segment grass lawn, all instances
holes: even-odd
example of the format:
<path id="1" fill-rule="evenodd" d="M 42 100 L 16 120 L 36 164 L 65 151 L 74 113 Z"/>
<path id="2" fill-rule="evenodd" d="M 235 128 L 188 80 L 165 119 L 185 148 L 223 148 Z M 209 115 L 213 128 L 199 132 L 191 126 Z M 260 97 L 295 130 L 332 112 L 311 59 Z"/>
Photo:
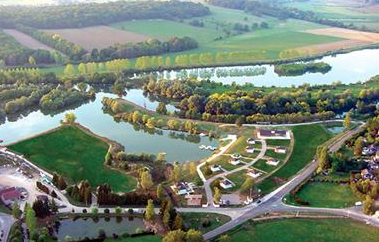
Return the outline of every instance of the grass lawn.
<path id="1" fill-rule="evenodd" d="M 203 234 L 215 229 L 216 228 L 224 224 L 229 221 L 230 221 L 230 217 L 224 215 L 212 213 L 181 213 L 185 226 L 190 229 L 194 229 L 202 232 Z M 201 223 L 202 223 L 203 218 L 204 220 L 205 218 L 209 219 L 211 223 L 209 227 L 203 227 Z"/>
<path id="2" fill-rule="evenodd" d="M 148 235 L 146 236 L 133 237 L 127 238 L 111 239 L 107 239 L 103 242 L 161 242 L 162 240 L 162 238 L 160 236 L 156 235 Z"/>
<path id="3" fill-rule="evenodd" d="M 265 156 L 266 156 L 274 158 L 281 160 L 284 160 L 287 155 L 287 154 L 276 153 L 275 150 L 271 149 L 267 149 L 269 150 L 266 150 Z"/>
<path id="4" fill-rule="evenodd" d="M 354 205 L 358 200 L 354 195 L 351 190 L 351 188 L 347 185 L 341 185 L 330 183 L 313 182 L 309 182 L 302 187 L 302 189 L 296 194 L 304 201 L 310 201 L 310 206 L 313 207 L 341 208 L 346 207 L 350 207 Z"/>
<path id="5" fill-rule="evenodd" d="M 271 139 L 267 139 L 266 142 L 267 145 L 270 146 L 276 147 L 277 146 L 281 146 L 288 147 L 290 146 L 290 142 L 292 141 L 288 140 L 281 140 Z"/>
<path id="6" fill-rule="evenodd" d="M 227 176 L 227 180 L 228 179 L 234 183 L 236 185 L 232 188 L 227 190 L 230 191 L 238 191 L 241 187 L 242 183 L 243 184 L 247 177 L 246 172 L 247 174 L 247 170 L 242 170 L 231 174 Z"/>
<path id="7" fill-rule="evenodd" d="M 103 183 L 108 183 L 116 191 L 129 191 L 134 189 L 136 185 L 136 181 L 133 177 L 114 171 L 106 169 L 103 165 L 105 155 L 108 149 L 108 144 L 103 141 L 90 136 L 73 126 L 61 126 L 58 130 L 29 139 L 10 146 L 9 148 L 23 154 L 35 164 L 51 172 L 56 172 L 66 177 L 75 182 L 87 179 L 94 188 Z"/>
<path id="8" fill-rule="evenodd" d="M 253 167 L 263 171 L 268 172 L 266 173 L 273 171 L 276 167 L 277 166 L 273 166 L 266 164 L 267 160 L 263 159 L 262 159 L 258 160 L 258 161 L 254 163 Z"/>
<path id="9" fill-rule="evenodd" d="M 234 242 L 250 241 L 259 242 L 322 242 L 358 242 L 377 241 L 379 232 L 379 229 L 356 222 L 352 220 L 344 219 L 284 219 L 282 220 L 275 220 L 263 222 L 252 225 L 245 223 L 246 227 L 231 235 L 231 241 Z"/>
<path id="10" fill-rule="evenodd" d="M 296 126 L 291 128 L 293 132 L 295 141 L 294 142 L 294 146 L 292 154 L 289 160 L 282 168 L 277 171 L 270 177 L 264 180 L 259 186 L 263 193 L 269 192 L 279 185 L 274 182 L 273 179 L 275 177 L 283 180 L 287 180 L 294 175 L 309 163 L 313 158 L 316 152 L 317 147 L 333 137 L 331 133 L 326 130 L 323 126 L 318 124 L 312 125 L 306 125 Z"/>
<path id="11" fill-rule="evenodd" d="M 229 154 L 234 154 L 236 153 L 241 155 L 245 157 L 254 158 L 259 154 L 259 151 L 255 150 L 254 153 L 250 153 L 246 152 L 245 148 L 250 145 L 245 141 L 247 140 L 247 139 L 252 137 L 252 133 L 251 136 L 246 136 L 244 135 L 239 137 L 237 141 L 228 149 L 226 153 Z M 263 145 L 259 142 L 256 142 L 256 144 L 252 145 L 255 149 L 256 148 L 260 149 L 262 146 Z"/>
<path id="12" fill-rule="evenodd" d="M 213 160 L 210 164 L 217 164 L 223 166 L 221 167 L 229 171 L 238 168 L 238 167 L 244 165 L 241 163 L 240 165 L 236 165 L 236 166 L 229 163 L 230 159 L 230 157 L 226 155 L 221 155 Z"/>

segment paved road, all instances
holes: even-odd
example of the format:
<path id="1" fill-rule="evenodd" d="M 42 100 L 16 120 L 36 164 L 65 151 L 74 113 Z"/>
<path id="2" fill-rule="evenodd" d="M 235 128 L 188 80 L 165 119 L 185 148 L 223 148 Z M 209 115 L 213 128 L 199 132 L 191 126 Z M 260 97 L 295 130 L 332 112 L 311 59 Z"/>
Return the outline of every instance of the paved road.
<path id="1" fill-rule="evenodd" d="M 366 222 L 367 221 L 371 224 L 379 226 L 379 220 L 363 214 L 353 209 L 334 209 L 320 208 L 300 207 L 290 206 L 282 203 L 283 197 L 296 187 L 299 184 L 310 176 L 314 172 L 318 165 L 317 161 L 313 160 L 310 164 L 301 170 L 294 178 L 271 193 L 262 198 L 260 204 L 253 203 L 238 211 L 241 215 L 214 230 L 209 232 L 204 235 L 204 238 L 208 240 L 226 232 L 240 224 L 247 221 L 252 218 L 272 212 L 294 212 L 299 211 L 303 212 L 328 213 L 350 217 Z M 333 152 L 339 149 L 344 142 L 351 137 L 362 130 L 365 124 L 363 124 L 353 130 L 349 131 L 331 144 L 328 148 Z"/>
<path id="2" fill-rule="evenodd" d="M 204 186 L 206 193 L 208 205 L 213 206 L 213 194 L 212 190 L 211 185 L 214 181 L 220 178 L 223 178 L 229 175 L 239 171 L 247 169 L 256 162 L 264 157 L 265 153 L 266 153 L 267 145 L 265 140 L 260 140 L 261 144 L 262 142 L 262 147 L 260 151 L 259 155 L 250 162 L 233 170 L 229 171 L 216 175 L 209 179 L 205 181 Z"/>
<path id="3" fill-rule="evenodd" d="M 341 119 L 335 119 L 331 120 L 317 121 L 298 123 L 280 124 L 243 124 L 244 127 L 289 127 L 305 125 L 317 124 L 321 124 L 337 122 L 342 122 L 345 120 Z M 227 127 L 229 126 L 234 127 L 237 125 L 233 124 L 225 123 L 226 124 L 221 124 L 220 127 Z M 352 123 L 357 123 L 359 124 L 363 122 L 359 121 L 352 121 Z"/>

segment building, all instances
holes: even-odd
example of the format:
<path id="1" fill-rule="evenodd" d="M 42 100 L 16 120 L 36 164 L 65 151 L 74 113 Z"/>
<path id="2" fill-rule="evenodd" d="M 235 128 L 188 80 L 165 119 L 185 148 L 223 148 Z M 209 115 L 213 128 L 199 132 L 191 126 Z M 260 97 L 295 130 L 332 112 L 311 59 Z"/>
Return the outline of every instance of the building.
<path id="1" fill-rule="evenodd" d="M 281 154 L 286 154 L 286 147 L 280 146 L 275 148 L 275 152 Z"/>
<path id="2" fill-rule="evenodd" d="M 222 166 L 218 165 L 214 164 L 216 165 L 211 165 L 210 169 L 211 169 L 212 172 L 217 172 L 221 171 L 221 167 Z"/>
<path id="3" fill-rule="evenodd" d="M 255 150 L 254 147 L 250 146 L 247 146 L 245 149 L 246 152 L 249 153 L 254 153 Z"/>
<path id="4" fill-rule="evenodd" d="M 290 139 L 290 131 L 286 130 L 258 130 L 257 135 L 258 138 L 261 139 Z"/>
<path id="5" fill-rule="evenodd" d="M 22 196 L 20 191 L 14 187 L 9 187 L 1 190 L 0 191 L 0 199 L 3 204 L 7 206 L 12 205 L 13 203 L 21 201 Z"/>
<path id="6" fill-rule="evenodd" d="M 187 205 L 190 206 L 201 206 L 202 204 L 202 196 L 203 198 L 202 194 L 195 194 L 191 195 L 189 194 L 185 196 L 185 198 L 187 201 Z"/>
<path id="7" fill-rule="evenodd" d="M 269 158 L 266 163 L 267 164 L 273 166 L 277 166 L 278 165 L 280 161 L 276 159 L 272 158 Z"/>
<path id="8" fill-rule="evenodd" d="M 235 165 L 239 165 L 241 162 L 241 158 L 243 157 L 239 154 L 235 154 L 231 155 L 231 157 L 230 164 Z"/>
<path id="9" fill-rule="evenodd" d="M 363 169 L 365 170 L 361 170 L 361 173 L 362 179 L 370 179 L 370 180 L 374 178 L 375 177 L 372 173 L 372 172 L 367 169 Z"/>
<path id="10" fill-rule="evenodd" d="M 377 150 L 378 149 L 374 146 L 372 145 L 368 147 L 364 147 L 362 151 L 362 155 L 372 155 L 376 154 Z"/>
<path id="11" fill-rule="evenodd" d="M 171 186 L 171 189 L 178 195 L 184 195 L 194 193 L 193 188 L 189 183 L 183 182 L 177 182 L 175 185 Z"/>
<path id="12" fill-rule="evenodd" d="M 247 176 L 249 176 L 255 179 L 255 178 L 259 178 L 257 177 L 261 176 L 261 172 L 258 171 L 254 169 L 251 169 L 253 170 L 249 170 L 247 173 Z"/>
<path id="13" fill-rule="evenodd" d="M 251 145 L 256 144 L 256 143 L 255 139 L 251 138 L 248 138 L 246 141 L 247 143 Z"/>
<path id="14" fill-rule="evenodd" d="M 379 151 L 377 151 L 374 157 L 375 162 L 376 161 L 379 161 Z"/>
<path id="15" fill-rule="evenodd" d="M 220 186 L 224 189 L 229 189 L 233 187 L 234 185 L 232 182 L 227 179 L 225 179 L 220 182 Z"/>

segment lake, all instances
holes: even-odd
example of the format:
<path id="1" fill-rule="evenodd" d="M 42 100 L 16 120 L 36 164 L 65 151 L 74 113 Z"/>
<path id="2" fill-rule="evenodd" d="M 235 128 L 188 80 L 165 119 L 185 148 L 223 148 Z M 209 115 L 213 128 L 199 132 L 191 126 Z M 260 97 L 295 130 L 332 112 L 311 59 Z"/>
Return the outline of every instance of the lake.
<path id="1" fill-rule="evenodd" d="M 197 136 L 193 137 L 189 136 L 184 133 L 164 130 L 160 130 L 153 132 L 138 128 L 128 123 L 115 121 L 113 117 L 103 112 L 101 101 L 103 97 L 111 97 L 115 99 L 116 95 L 99 92 L 96 96 L 95 100 L 72 110 L 77 117 L 77 121 L 99 135 L 118 142 L 125 147 L 126 152 L 135 153 L 142 153 L 157 154 L 163 152 L 167 153 L 166 157 L 167 161 L 172 162 L 176 161 L 180 162 L 193 161 L 198 161 L 212 154 L 210 151 L 200 150 L 199 145 L 205 145 L 218 146 L 217 140 L 211 140 L 207 137 L 201 137 Z M 0 125 L 0 138 L 5 144 L 13 142 L 26 138 L 55 127 L 59 125 L 60 121 L 64 118 L 64 114 L 70 111 L 53 115 L 45 115 L 40 111 L 36 111 L 31 113 L 25 117 L 20 118 L 16 121 L 6 121 L 4 125 Z M 148 105 L 154 105 L 155 104 L 147 99 L 143 100 L 140 96 L 137 100 L 151 104 Z M 134 95 L 138 92 L 132 91 Z"/>
<path id="2" fill-rule="evenodd" d="M 203 68 L 185 69 L 189 72 L 193 71 L 198 72 L 205 70 L 212 71 L 213 69 L 215 74 L 218 69 L 232 69 L 236 68 L 241 69 L 255 67 L 262 67 L 266 68 L 265 74 L 256 76 L 248 76 L 218 77 L 215 75 L 210 79 L 216 82 L 221 82 L 225 84 L 230 84 L 234 82 L 238 84 L 252 83 L 256 86 L 269 86 L 288 87 L 292 85 L 297 86 L 306 83 L 313 85 L 320 84 L 332 84 L 333 82 L 340 81 L 345 84 L 355 83 L 359 81 L 365 81 L 374 76 L 379 74 L 379 49 L 366 49 L 343 54 L 339 54 L 335 56 L 326 56 L 314 62 L 325 62 L 331 65 L 332 69 L 327 74 L 315 73 L 309 73 L 299 76 L 280 76 L 274 72 L 274 65 L 257 65 L 245 66 L 229 67 Z M 165 72 L 163 75 L 172 79 L 176 78 L 177 71 Z"/>
<path id="3" fill-rule="evenodd" d="M 80 218 L 75 220 L 71 219 L 64 219 L 59 221 L 59 225 L 55 227 L 54 232 L 55 236 L 57 237 L 59 242 L 64 241 L 66 236 L 69 235 L 73 241 L 77 241 L 82 240 L 86 237 L 93 239 L 98 238 L 99 233 L 100 229 L 104 231 L 107 237 L 113 237 L 113 234 L 120 236 L 126 233 L 129 234 L 135 234 L 137 229 L 144 229 L 145 227 L 143 222 L 141 218 L 135 217 L 131 217 L 131 219 L 124 217 L 116 218 L 98 218 L 97 219 L 87 218 L 88 219 Z"/>

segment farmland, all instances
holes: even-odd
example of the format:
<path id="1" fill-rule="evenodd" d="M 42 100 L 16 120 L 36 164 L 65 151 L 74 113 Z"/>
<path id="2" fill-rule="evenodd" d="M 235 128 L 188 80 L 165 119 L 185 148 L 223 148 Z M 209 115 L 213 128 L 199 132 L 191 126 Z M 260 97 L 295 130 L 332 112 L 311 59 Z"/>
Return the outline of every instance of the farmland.
<path id="1" fill-rule="evenodd" d="M 17 30 L 13 29 L 4 29 L 4 32 L 9 35 L 16 39 L 20 44 L 31 49 L 37 50 L 38 49 L 46 50 L 49 51 L 53 51 L 54 49 L 23 33 Z"/>
<path id="2" fill-rule="evenodd" d="M 335 0 L 331 1 L 323 0 L 314 0 L 312 1 L 285 1 L 284 6 L 293 7 L 303 10 L 309 10 L 315 12 L 317 16 L 321 18 L 325 18 L 342 21 L 346 24 L 353 24 L 359 27 L 365 26 L 367 29 L 374 30 L 379 30 L 379 24 L 378 5 L 363 5 L 362 2 L 356 1 L 351 1 Z"/>
<path id="3" fill-rule="evenodd" d="M 113 45 L 117 43 L 133 43 L 145 41 L 148 37 L 140 34 L 126 31 L 122 31 L 106 26 L 94 26 L 92 27 L 81 28 L 73 29 L 61 29 L 43 30 L 46 32 L 52 34 L 57 34 L 70 41 L 80 46 L 89 51 L 95 48 L 100 49 L 106 48 Z"/>

